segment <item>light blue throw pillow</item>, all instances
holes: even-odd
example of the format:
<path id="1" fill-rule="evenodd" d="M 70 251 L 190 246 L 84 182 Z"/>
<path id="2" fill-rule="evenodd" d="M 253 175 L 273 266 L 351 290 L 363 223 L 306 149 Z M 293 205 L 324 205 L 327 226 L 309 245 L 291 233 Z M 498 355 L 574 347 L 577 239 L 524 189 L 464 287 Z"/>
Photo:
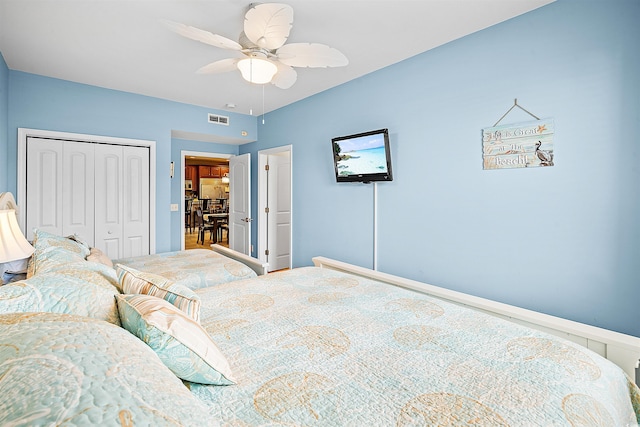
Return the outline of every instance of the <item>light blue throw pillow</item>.
<path id="1" fill-rule="evenodd" d="M 191 426 L 195 427 L 220 425 L 211 417 L 208 410 L 158 358 L 151 349 L 121 327 L 88 317 L 54 313 L 14 313 L 0 315 L 0 425 L 5 426 L 145 426 Z"/>
<path id="2" fill-rule="evenodd" d="M 114 285 L 117 281 L 114 270 L 102 265 L 83 261 L 77 263 L 61 264 L 45 273 L 40 273 L 25 280 L 11 283 L 0 287 L 0 313 L 29 312 L 45 312 L 75 314 L 100 319 L 120 326 L 119 314 L 114 296 L 120 293 Z"/>
<path id="3" fill-rule="evenodd" d="M 149 345 L 156 353 L 165 365 L 181 379 L 201 384 L 222 385 L 234 384 L 230 367 L 226 359 L 206 331 L 200 325 L 179 309 L 163 299 L 147 295 L 117 295 L 117 303 L 123 327 Z"/>

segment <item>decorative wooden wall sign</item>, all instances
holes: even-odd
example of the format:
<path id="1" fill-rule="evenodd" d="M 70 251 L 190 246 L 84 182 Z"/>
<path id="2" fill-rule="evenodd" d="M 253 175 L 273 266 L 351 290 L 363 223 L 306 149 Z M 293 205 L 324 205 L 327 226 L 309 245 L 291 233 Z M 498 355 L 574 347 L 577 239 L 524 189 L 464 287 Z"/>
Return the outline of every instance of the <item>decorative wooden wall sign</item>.
<path id="1" fill-rule="evenodd" d="M 483 129 L 483 169 L 495 169 L 554 166 L 553 141 L 554 128 L 552 119 L 540 119 L 519 105 L 516 98 L 514 104 L 492 127 Z M 504 117 L 516 106 L 537 120 L 533 121 L 497 126 Z"/>

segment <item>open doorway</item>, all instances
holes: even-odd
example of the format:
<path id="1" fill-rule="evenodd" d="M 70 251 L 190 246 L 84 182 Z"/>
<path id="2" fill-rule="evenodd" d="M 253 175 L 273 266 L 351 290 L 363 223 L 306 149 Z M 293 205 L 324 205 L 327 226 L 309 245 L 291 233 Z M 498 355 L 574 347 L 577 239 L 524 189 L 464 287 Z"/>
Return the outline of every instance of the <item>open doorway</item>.
<path id="1" fill-rule="evenodd" d="M 258 151 L 258 191 L 258 258 L 264 262 L 268 262 L 270 271 L 292 268 L 292 152 L 292 145 Z"/>
<path id="2" fill-rule="evenodd" d="M 181 245 L 182 249 L 208 248 L 211 243 L 218 243 L 228 247 L 228 237 L 229 161 L 231 155 L 214 153 L 181 151 L 181 159 L 182 201 L 182 240 Z"/>

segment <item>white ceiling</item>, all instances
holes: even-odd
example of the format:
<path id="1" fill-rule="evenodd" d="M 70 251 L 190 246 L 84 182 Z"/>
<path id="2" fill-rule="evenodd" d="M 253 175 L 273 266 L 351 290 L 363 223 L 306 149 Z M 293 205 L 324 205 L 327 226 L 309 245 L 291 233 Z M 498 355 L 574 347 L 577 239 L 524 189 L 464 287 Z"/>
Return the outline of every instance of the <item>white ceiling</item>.
<path id="1" fill-rule="evenodd" d="M 165 19 L 180 22 L 237 40 L 250 0 L 0 0 L 0 51 L 10 69 L 222 110 L 256 115 L 271 111 L 469 34 L 552 2 L 545 0 L 283 0 L 294 8 L 294 21 L 288 42 L 314 42 L 326 44 L 343 52 L 349 60 L 349 65 L 342 68 L 297 69 L 299 78 L 291 89 L 281 90 L 272 85 L 256 86 L 243 81 L 239 72 L 214 75 L 195 74 L 196 69 L 217 60 L 234 56 L 234 52 L 217 48 L 184 38 L 170 31 L 158 21 Z M 235 104 L 235 109 L 226 108 L 227 104 Z"/>

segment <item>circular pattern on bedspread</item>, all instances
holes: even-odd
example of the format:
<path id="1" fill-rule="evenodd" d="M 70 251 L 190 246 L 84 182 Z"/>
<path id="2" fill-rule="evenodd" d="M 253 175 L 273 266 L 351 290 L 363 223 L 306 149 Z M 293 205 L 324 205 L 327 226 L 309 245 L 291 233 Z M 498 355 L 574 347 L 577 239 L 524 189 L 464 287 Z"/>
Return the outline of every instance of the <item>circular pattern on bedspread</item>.
<path id="1" fill-rule="evenodd" d="M 444 309 L 439 305 L 423 299 L 400 298 L 389 302 L 385 306 L 385 308 L 390 311 L 405 311 L 413 313 L 416 318 L 435 318 L 444 315 Z"/>
<path id="2" fill-rule="evenodd" d="M 238 277 L 249 277 L 253 271 L 249 267 L 244 264 L 237 262 L 230 262 L 224 264 L 224 269 L 232 275 Z"/>
<path id="3" fill-rule="evenodd" d="M 4 304 L 5 302 L 14 303 L 24 299 L 28 298 L 32 291 L 28 284 L 23 281 L 18 281 L 11 284 L 2 288 L 3 292 L 0 292 L 0 304 Z"/>
<path id="4" fill-rule="evenodd" d="M 293 372 L 273 379 L 262 385 L 254 395 L 254 406 L 261 415 L 270 420 L 287 424 L 302 425 L 323 425 L 328 420 L 336 419 L 338 397 L 335 392 L 333 382 L 328 378 L 318 374 L 306 372 Z"/>
<path id="5" fill-rule="evenodd" d="M 509 426 L 503 418 L 486 406 L 473 399 L 449 393 L 432 393 L 418 396 L 410 400 L 402 409 L 397 421 L 397 427 L 408 426 L 481 426 L 485 427 L 494 426 Z"/>
<path id="6" fill-rule="evenodd" d="M 335 328 L 324 326 L 304 326 L 294 330 L 287 334 L 277 339 L 277 344 L 284 348 L 306 347 L 309 351 L 309 357 L 312 359 L 322 357 L 333 357 L 344 353 L 350 348 L 350 340 L 343 332 Z"/>
<path id="7" fill-rule="evenodd" d="M 0 403 L 0 424 L 5 425 L 9 423 L 26 424 L 44 417 L 55 425 L 60 425 L 68 413 L 67 408 L 76 406 L 80 398 L 84 375 L 73 363 L 53 355 L 34 355 L 20 358 L 9 359 L 0 364 L 0 396 L 28 396 L 28 398 L 16 400 L 2 399 Z M 19 412 L 21 417 L 12 417 L 11 413 Z M 25 381 L 36 377 L 38 381 Z"/>
<path id="8" fill-rule="evenodd" d="M 513 357 L 525 361 L 545 360 L 550 361 L 562 367 L 566 372 L 574 377 L 592 381 L 598 379 L 601 375 L 601 371 L 588 354 L 583 351 L 569 346 L 559 341 L 553 341 L 545 338 L 527 337 L 521 337 L 510 341 L 507 345 L 508 352 Z"/>
<path id="9" fill-rule="evenodd" d="M 447 378 L 452 384 L 465 384 L 465 394 L 473 397 L 494 408 L 499 407 L 512 412 L 523 412 L 544 406 L 550 397 L 548 389 L 543 387 L 542 388 L 532 387 L 525 376 L 521 366 L 517 364 L 513 366 L 501 367 L 490 356 L 486 359 L 473 359 L 465 360 L 460 363 L 451 363 L 446 370 Z"/>
<path id="10" fill-rule="evenodd" d="M 156 274 L 165 278 L 175 283 L 184 282 L 188 283 L 195 282 L 199 282 L 200 278 L 197 274 L 190 271 L 179 268 L 180 269 L 172 270 L 158 271 Z M 151 269 L 147 268 L 147 271 L 154 271 Z"/>
<path id="11" fill-rule="evenodd" d="M 316 280 L 314 283 L 315 286 L 329 286 L 343 288 L 351 288 L 355 287 L 359 285 L 358 279 L 349 277 L 329 277 Z"/>
<path id="12" fill-rule="evenodd" d="M 581 394 L 571 394 L 564 397 L 562 401 L 562 408 L 566 418 L 573 427 L 599 427 L 614 426 L 615 423 L 611 416 L 601 403 L 589 396 Z"/>
<path id="13" fill-rule="evenodd" d="M 340 301 L 346 298 L 348 298 L 351 296 L 349 294 L 342 292 L 323 292 L 321 293 L 317 293 L 312 295 L 307 298 L 307 301 L 312 304 L 324 305 Z"/>
<path id="14" fill-rule="evenodd" d="M 442 329 L 423 325 L 409 325 L 395 329 L 393 336 L 397 342 L 411 349 L 447 350 L 447 346 L 440 342 L 439 335 L 443 333 Z"/>
<path id="15" fill-rule="evenodd" d="M 232 339 L 230 335 L 232 331 L 242 328 L 242 327 L 250 324 L 247 320 L 241 319 L 225 319 L 221 320 L 212 320 L 202 323 L 202 327 L 206 330 L 208 334 L 213 336 L 218 335 L 224 336 L 227 340 Z"/>
<path id="16" fill-rule="evenodd" d="M 240 313 L 249 312 L 256 312 L 271 307 L 274 303 L 274 299 L 266 295 L 256 294 L 250 294 L 246 295 L 242 295 L 227 299 L 219 305 L 224 308 L 237 308 Z"/>

